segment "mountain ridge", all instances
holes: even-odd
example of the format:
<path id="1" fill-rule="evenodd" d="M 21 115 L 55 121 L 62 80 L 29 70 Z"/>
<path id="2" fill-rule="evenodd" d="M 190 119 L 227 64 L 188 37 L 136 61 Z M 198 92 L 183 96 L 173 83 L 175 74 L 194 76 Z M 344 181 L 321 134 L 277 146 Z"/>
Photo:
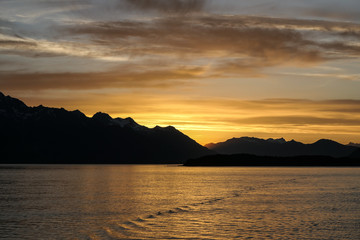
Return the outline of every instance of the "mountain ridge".
<path id="1" fill-rule="evenodd" d="M 251 154 L 263 156 L 280 156 L 284 157 L 295 156 L 300 156 L 319 155 L 335 157 L 347 157 L 358 149 L 356 146 L 344 145 L 329 139 L 322 139 L 310 144 L 306 144 L 292 140 L 287 142 L 284 138 L 274 139 L 273 138 L 265 139 L 250 137 L 241 137 L 239 138 L 232 138 L 223 142 L 206 144 L 206 147 L 220 154 Z"/>
<path id="2" fill-rule="evenodd" d="M 108 114 L 100 112 L 88 117 L 78 110 L 68 111 L 63 108 L 51 108 L 42 106 L 30 107 L 18 99 L 7 96 L 0 92 L 0 129 L 2 133 L 0 140 L 0 148 L 2 152 L 0 163 L 123 163 L 181 163 L 190 157 L 198 157 L 214 153 L 173 127 L 160 127 L 148 128 L 138 124 L 131 118 L 113 118 Z"/>
<path id="3" fill-rule="evenodd" d="M 0 163 L 127 163 L 182 163 L 189 159 L 194 159 L 208 155 L 221 154 L 251 154 L 259 156 L 280 157 L 307 156 L 326 156 L 338 158 L 344 157 L 359 158 L 360 154 L 360 148 L 355 144 L 344 145 L 329 139 L 322 139 L 310 144 L 306 144 L 293 140 L 287 142 L 284 138 L 272 139 L 263 139 L 252 137 L 231 138 L 224 142 L 208 144 L 204 147 L 172 126 L 148 128 L 137 123 L 131 118 L 113 118 L 107 113 L 97 112 L 91 118 L 78 110 L 68 111 L 63 108 L 53 108 L 41 106 L 29 107 L 21 100 L 7 96 L 0 92 L 0 130 L 2 134 L 0 141 L 0 148 L 2 152 Z"/>

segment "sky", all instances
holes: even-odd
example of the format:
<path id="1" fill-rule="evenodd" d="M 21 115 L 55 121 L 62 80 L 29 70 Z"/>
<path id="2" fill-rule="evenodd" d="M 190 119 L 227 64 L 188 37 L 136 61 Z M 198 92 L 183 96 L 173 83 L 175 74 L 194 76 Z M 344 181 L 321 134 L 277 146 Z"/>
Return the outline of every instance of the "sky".
<path id="1" fill-rule="evenodd" d="M 0 0 L 0 92 L 20 99 L 30 106 L 64 107 L 69 110 L 79 109 L 89 117 L 99 111 L 108 113 L 113 117 L 131 117 L 138 123 L 149 127 L 172 125 L 200 143 L 220 142 L 233 137 L 285 138 L 310 143 L 322 138 L 332 139 L 343 143 L 360 142 L 360 0 L 354 0 L 220 0 L 5 0 Z"/>

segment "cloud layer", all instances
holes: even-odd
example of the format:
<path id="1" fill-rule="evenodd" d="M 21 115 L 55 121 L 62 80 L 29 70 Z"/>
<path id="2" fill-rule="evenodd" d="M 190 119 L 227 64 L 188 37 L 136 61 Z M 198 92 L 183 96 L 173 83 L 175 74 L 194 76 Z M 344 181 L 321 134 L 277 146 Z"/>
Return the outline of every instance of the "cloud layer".
<path id="1" fill-rule="evenodd" d="M 244 1 L 226 0 L 222 1 L 190 0 L 52 0 L 0 1 L 0 90 L 35 104 L 72 108 L 79 108 L 90 115 L 97 111 L 105 111 L 121 117 L 130 116 L 147 125 L 174 125 L 206 143 L 214 136 L 224 137 L 231 133 L 255 135 L 261 137 L 265 135 L 315 137 L 333 134 L 343 141 L 350 137 L 356 143 L 356 136 L 360 135 L 359 111 L 360 71 L 360 42 L 359 1 L 351 0 L 338 3 L 333 0 L 319 0 L 298 2 L 283 0 L 268 1 L 262 0 Z"/>
<path id="2" fill-rule="evenodd" d="M 191 17 L 165 16 L 148 20 L 137 20 L 73 23 L 57 27 L 63 38 L 59 41 L 19 37 L 19 36 L 0 35 L 0 50 L 4 54 L 35 58 L 48 58 L 60 56 L 82 57 L 109 62 L 117 61 L 119 70 L 107 69 L 101 69 L 97 74 L 79 73 L 63 70 L 60 74 L 49 69 L 48 73 L 34 72 L 0 73 L 1 77 L 0 84 L 3 89 L 23 88 L 36 89 L 68 89 L 89 88 L 158 87 L 169 86 L 174 82 L 174 87 L 180 83 L 174 79 L 185 82 L 203 79 L 246 77 L 251 78 L 266 77 L 264 69 L 284 66 L 307 67 L 315 66 L 332 60 L 358 58 L 360 54 L 360 47 L 358 43 L 360 32 L 360 25 L 352 23 L 240 16 L 196 15 Z M 171 65 L 149 65 L 148 62 L 171 62 Z M 179 69 L 199 69 L 195 74 L 177 70 Z M 167 3 L 160 1 L 151 3 L 156 6 Z M 126 59 L 131 59 L 130 67 Z M 32 79 L 33 84 L 29 84 L 29 79 Z M 190 1 L 186 4 L 196 4 Z"/>
<path id="3" fill-rule="evenodd" d="M 206 0 L 170 0 L 172 1 L 164 0 L 125 0 L 126 3 L 131 7 L 135 9 L 144 10 L 154 10 L 167 13 L 182 13 L 197 12 L 201 11 L 204 7 L 206 3 Z"/>

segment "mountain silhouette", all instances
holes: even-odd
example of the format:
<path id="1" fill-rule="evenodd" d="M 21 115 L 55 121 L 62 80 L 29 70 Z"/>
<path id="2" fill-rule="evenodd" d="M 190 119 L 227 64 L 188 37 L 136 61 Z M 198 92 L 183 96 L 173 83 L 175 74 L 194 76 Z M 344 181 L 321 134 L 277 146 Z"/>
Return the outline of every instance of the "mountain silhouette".
<path id="1" fill-rule="evenodd" d="M 308 156 L 310 155 L 315 156 L 319 155 L 335 157 L 347 157 L 359 148 L 341 144 L 331 140 L 323 139 L 311 144 L 305 144 L 292 140 L 287 142 L 284 138 L 276 139 L 262 139 L 250 137 L 242 137 L 240 138 L 233 138 L 224 142 L 207 144 L 206 147 L 220 154 L 251 154 L 263 156 L 281 156 L 285 157 L 290 156 Z"/>
<path id="2" fill-rule="evenodd" d="M 104 164 L 123 163 L 180 163 L 189 158 L 194 158 L 214 153 L 172 127 L 161 127 L 149 128 L 140 125 L 130 118 L 112 118 L 108 114 L 99 112 L 91 118 L 79 111 L 68 111 L 62 108 L 52 108 L 41 106 L 29 107 L 20 100 L 5 95 L 0 92 L 0 130 L 1 134 L 0 143 L 0 163 L 100 163 Z"/>
<path id="3" fill-rule="evenodd" d="M 353 158 L 360 159 L 360 148 L 358 148 L 358 149 L 353 152 L 353 153 L 348 156 L 351 158 Z"/>
<path id="4" fill-rule="evenodd" d="M 351 146 L 360 148 L 360 144 L 359 143 L 355 143 L 351 142 L 347 145 L 350 146 Z"/>

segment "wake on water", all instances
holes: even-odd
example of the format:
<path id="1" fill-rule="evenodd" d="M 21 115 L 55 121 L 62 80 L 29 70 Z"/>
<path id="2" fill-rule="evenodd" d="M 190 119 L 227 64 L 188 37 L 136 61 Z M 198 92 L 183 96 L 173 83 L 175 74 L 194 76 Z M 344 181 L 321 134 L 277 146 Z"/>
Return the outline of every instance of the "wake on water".
<path id="1" fill-rule="evenodd" d="M 260 189 L 263 189 L 275 184 L 294 183 L 298 180 L 307 178 L 305 177 L 301 177 L 297 179 L 293 178 L 274 182 L 269 182 L 265 184 L 262 184 L 256 187 L 250 186 L 246 186 L 241 190 L 233 191 L 225 196 L 218 197 L 202 200 L 204 201 L 195 202 L 165 210 L 159 210 L 145 216 L 140 216 L 118 223 L 116 220 L 112 223 L 106 226 L 102 226 L 97 232 L 89 234 L 84 238 L 93 240 L 108 239 L 145 239 L 143 238 L 152 239 L 156 239 L 163 234 L 162 230 L 164 230 L 169 226 L 160 226 L 168 221 L 160 221 L 165 218 L 180 217 L 181 221 L 186 221 L 187 217 L 191 217 L 192 212 L 201 212 L 203 207 L 208 207 L 215 204 L 221 204 L 226 200 L 230 200 L 234 198 L 239 198 L 243 194 Z M 169 239 L 185 239 L 181 237 L 167 236 L 162 236 L 162 238 Z"/>

